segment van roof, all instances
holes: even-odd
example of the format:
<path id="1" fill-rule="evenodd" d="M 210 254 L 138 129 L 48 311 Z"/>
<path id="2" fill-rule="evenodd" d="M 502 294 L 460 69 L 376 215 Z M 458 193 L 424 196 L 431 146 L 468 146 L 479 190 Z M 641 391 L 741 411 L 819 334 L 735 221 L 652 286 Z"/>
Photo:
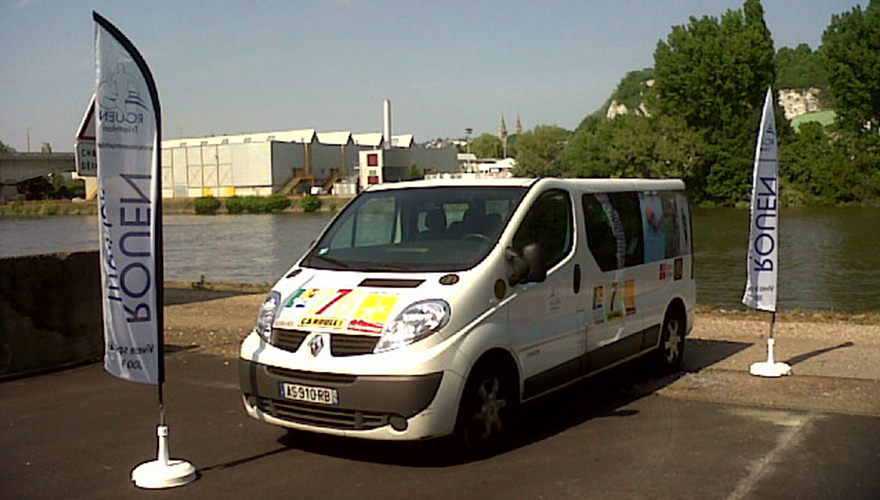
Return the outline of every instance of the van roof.
<path id="1" fill-rule="evenodd" d="M 587 192 L 643 191 L 658 190 L 685 190 L 685 183 L 679 179 L 638 179 L 630 178 L 624 179 L 546 178 L 539 179 L 531 178 L 471 178 L 469 179 L 438 179 L 398 182 L 369 186 L 368 191 L 376 191 L 415 188 L 438 187 L 530 187 L 538 183 L 562 186 L 575 187 Z"/>

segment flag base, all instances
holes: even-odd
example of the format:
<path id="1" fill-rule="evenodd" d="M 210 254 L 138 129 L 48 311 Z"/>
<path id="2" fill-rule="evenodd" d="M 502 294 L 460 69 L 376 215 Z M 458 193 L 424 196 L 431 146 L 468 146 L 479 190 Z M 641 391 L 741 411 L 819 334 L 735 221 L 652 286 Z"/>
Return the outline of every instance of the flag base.
<path id="1" fill-rule="evenodd" d="M 774 362 L 773 352 L 774 342 L 774 338 L 768 338 L 768 357 L 767 361 L 753 363 L 750 367 L 750 373 L 755 376 L 768 377 L 777 377 L 786 376 L 791 374 L 791 368 L 788 364 L 780 362 Z"/>
<path id="2" fill-rule="evenodd" d="M 755 376 L 768 377 L 777 377 L 786 376 L 791 374 L 791 367 L 784 363 L 757 362 L 752 364 L 750 368 L 750 373 Z"/>
<path id="3" fill-rule="evenodd" d="M 137 487 L 148 489 L 157 489 L 168 488 L 185 485 L 195 480 L 197 476 L 195 467 L 187 461 L 169 458 L 167 442 L 168 434 L 168 427 L 160 424 L 157 428 L 157 434 L 159 439 L 158 454 L 157 460 L 143 463 L 138 466 L 132 471 L 131 478 Z"/>

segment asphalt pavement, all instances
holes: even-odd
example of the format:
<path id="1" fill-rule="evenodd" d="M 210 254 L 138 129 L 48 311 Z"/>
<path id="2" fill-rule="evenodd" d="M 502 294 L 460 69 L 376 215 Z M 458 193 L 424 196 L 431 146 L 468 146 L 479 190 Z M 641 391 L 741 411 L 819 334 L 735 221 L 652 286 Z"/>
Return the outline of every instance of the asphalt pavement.
<path id="1" fill-rule="evenodd" d="M 748 376 L 748 363 L 762 359 L 763 344 L 731 335 L 734 340 L 689 339 L 684 373 L 660 378 L 640 362 L 634 362 L 523 407 L 520 427 L 509 449 L 491 458 L 468 462 L 452 455 L 439 443 L 389 444 L 289 433 L 246 417 L 239 396 L 235 360 L 185 350 L 168 354 L 165 393 L 172 456 L 193 462 L 200 477 L 189 485 L 165 491 L 140 490 L 130 482 L 130 472 L 137 464 L 156 458 L 157 387 L 117 380 L 96 364 L 0 383 L 0 499 L 258 498 L 313 499 L 581 499 L 778 499 L 880 499 L 880 370 L 852 370 L 851 366 L 879 361 L 876 343 L 846 345 L 836 339 L 787 341 L 781 359 L 793 362 L 794 375 L 778 381 Z"/>

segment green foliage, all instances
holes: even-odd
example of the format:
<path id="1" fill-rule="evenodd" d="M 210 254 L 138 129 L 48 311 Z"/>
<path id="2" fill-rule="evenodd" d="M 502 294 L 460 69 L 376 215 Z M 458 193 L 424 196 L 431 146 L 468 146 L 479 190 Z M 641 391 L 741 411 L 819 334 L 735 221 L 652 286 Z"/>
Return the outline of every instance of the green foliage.
<path id="1" fill-rule="evenodd" d="M 41 200 L 53 198 L 55 191 L 55 187 L 47 176 L 41 176 L 22 181 L 16 184 L 17 191 L 25 196 L 25 200 Z"/>
<path id="2" fill-rule="evenodd" d="M 250 196 L 243 197 L 235 196 L 226 199 L 225 204 L 228 213 L 233 214 L 239 214 L 244 212 L 251 213 L 275 213 L 280 212 L 287 208 L 291 205 L 291 200 L 286 196 L 279 194 L 275 194 L 268 197 Z"/>
<path id="3" fill-rule="evenodd" d="M 660 41 L 655 52 L 655 72 L 656 80 L 652 93 L 656 97 L 655 106 L 660 114 L 683 117 L 689 126 L 705 131 L 712 140 L 719 135 L 723 137 L 729 128 L 735 129 L 753 121 L 760 111 L 765 91 L 775 80 L 773 41 L 763 19 L 763 10 L 758 0 L 746 0 L 743 10 L 728 10 L 720 20 L 712 17 L 691 18 L 688 26 L 675 26 L 665 42 Z"/>
<path id="4" fill-rule="evenodd" d="M 16 153 L 16 149 L 0 141 L 0 154 L 9 154 Z"/>
<path id="5" fill-rule="evenodd" d="M 775 89 L 800 89 L 817 88 L 824 94 L 828 87 L 828 78 L 821 58 L 818 52 L 814 52 L 807 44 L 801 43 L 794 49 L 786 47 L 780 48 L 775 56 L 775 63 L 777 75 Z"/>
<path id="6" fill-rule="evenodd" d="M 221 205 L 220 200 L 212 196 L 206 196 L 193 199 L 193 205 L 196 214 L 203 215 L 215 215 Z"/>
<path id="7" fill-rule="evenodd" d="M 500 158 L 502 155 L 502 141 L 497 136 L 487 133 L 483 133 L 471 143 L 471 152 L 477 156 L 477 158 Z"/>
<path id="8" fill-rule="evenodd" d="M 563 152 L 562 158 L 569 175 L 580 177 L 642 177 L 647 178 L 682 177 L 692 185 L 697 175 L 696 168 L 704 146 L 698 133 L 688 129 L 683 119 L 676 117 L 644 117 L 633 115 L 623 115 L 611 120 L 602 121 L 585 127 L 576 132 Z"/>
<path id="9" fill-rule="evenodd" d="M 522 134 L 517 141 L 517 163 L 514 174 L 518 176 L 537 177 L 559 177 L 565 175 L 561 160 L 561 154 L 572 134 L 568 131 L 556 126 L 538 126 L 532 131 Z"/>
<path id="10" fill-rule="evenodd" d="M 620 82 L 608 102 L 604 107 L 606 110 L 611 100 L 615 100 L 620 104 L 626 105 L 628 109 L 633 110 L 639 109 L 650 89 L 648 82 L 654 78 L 654 68 L 646 68 L 641 70 L 633 71 L 628 72 Z"/>
<path id="11" fill-rule="evenodd" d="M 244 212 L 244 202 L 242 197 L 237 196 L 233 196 L 225 199 L 225 205 L 226 209 L 229 214 L 239 214 Z"/>
<path id="12" fill-rule="evenodd" d="M 266 201 L 266 209 L 263 211 L 270 213 L 275 213 L 280 212 L 286 209 L 291 206 L 291 202 L 290 198 L 281 194 L 274 194 L 265 199 Z"/>
<path id="13" fill-rule="evenodd" d="M 407 171 L 404 175 L 404 180 L 419 180 L 424 178 L 424 175 L 420 169 L 417 164 L 411 164 Z"/>
<path id="14" fill-rule="evenodd" d="M 873 130 L 880 126 L 880 62 L 880 0 L 871 0 L 866 9 L 856 6 L 852 11 L 833 16 L 830 24 L 823 34 L 821 53 L 828 75 L 830 92 L 834 99 L 838 121 L 843 128 L 851 132 L 861 132 L 868 123 Z"/>
<path id="15" fill-rule="evenodd" d="M 692 166 L 691 171 L 698 185 L 691 187 L 696 200 L 708 199 L 720 204 L 730 205 L 748 198 L 751 163 L 755 135 L 766 90 L 775 80 L 773 43 L 764 20 L 763 9 L 759 0 L 746 0 L 742 10 L 729 10 L 719 19 L 713 17 L 691 18 L 688 26 L 674 26 L 666 41 L 660 41 L 655 52 L 655 83 L 650 96 L 650 105 L 663 117 L 681 117 L 689 129 L 699 132 L 705 144 L 700 164 Z"/>
<path id="16" fill-rule="evenodd" d="M 321 199 L 317 196 L 313 195 L 305 195 L 300 201 L 300 206 L 303 211 L 309 213 L 317 211 L 321 207 L 322 203 Z"/>
<path id="17" fill-rule="evenodd" d="M 40 208 L 39 215 L 52 216 L 59 214 L 59 208 L 57 204 L 51 203 L 44 203 Z"/>

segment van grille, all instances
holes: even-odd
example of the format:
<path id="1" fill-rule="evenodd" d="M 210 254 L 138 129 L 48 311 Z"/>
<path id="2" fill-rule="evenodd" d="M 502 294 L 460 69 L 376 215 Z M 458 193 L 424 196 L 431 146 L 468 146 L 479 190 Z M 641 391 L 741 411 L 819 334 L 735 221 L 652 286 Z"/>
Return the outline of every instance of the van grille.
<path id="1" fill-rule="evenodd" d="M 257 407 L 264 413 L 289 422 L 328 428 L 347 430 L 366 430 L 378 428 L 388 424 L 389 415 L 375 412 L 367 412 L 329 407 L 320 407 L 267 398 L 257 398 Z"/>
<path id="2" fill-rule="evenodd" d="M 344 334 L 331 334 L 331 352 L 333 356 L 350 356 L 368 354 L 372 354 L 379 340 L 379 336 L 348 335 Z"/>
<path id="3" fill-rule="evenodd" d="M 330 346 L 332 355 L 337 357 L 354 356 L 358 355 L 371 354 L 375 348 L 379 340 L 379 336 L 340 334 L 330 334 Z M 301 346 L 303 342 L 310 332 L 299 330 L 289 330 L 273 328 L 271 344 L 276 347 L 291 352 L 296 352 Z"/>
<path id="4" fill-rule="evenodd" d="M 272 330 L 272 339 L 271 344 L 278 348 L 292 352 L 296 352 L 299 348 L 309 332 L 297 330 L 286 330 L 274 328 Z"/>

